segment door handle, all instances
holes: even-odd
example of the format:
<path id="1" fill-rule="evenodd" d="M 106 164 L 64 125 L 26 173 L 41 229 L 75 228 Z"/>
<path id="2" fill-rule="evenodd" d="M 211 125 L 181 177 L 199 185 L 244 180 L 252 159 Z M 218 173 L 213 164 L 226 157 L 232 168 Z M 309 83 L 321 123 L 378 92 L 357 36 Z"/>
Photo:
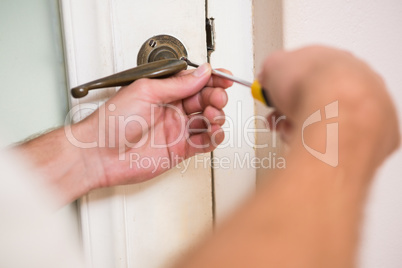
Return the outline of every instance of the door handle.
<path id="1" fill-rule="evenodd" d="M 170 76 L 175 74 L 183 70 L 187 69 L 187 64 L 185 61 L 177 59 L 166 59 L 153 62 L 147 63 L 134 68 L 123 71 L 112 75 L 89 82 L 73 88 L 71 89 L 71 93 L 74 98 L 81 98 L 87 95 L 89 90 L 111 87 L 126 86 L 130 84 L 136 80 L 143 78 L 162 78 Z"/>

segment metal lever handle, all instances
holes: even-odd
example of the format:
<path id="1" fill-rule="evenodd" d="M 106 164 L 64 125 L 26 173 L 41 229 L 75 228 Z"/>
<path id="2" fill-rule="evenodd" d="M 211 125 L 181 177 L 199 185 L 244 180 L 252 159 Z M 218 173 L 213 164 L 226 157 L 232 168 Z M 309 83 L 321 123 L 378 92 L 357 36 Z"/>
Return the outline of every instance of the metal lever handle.
<path id="1" fill-rule="evenodd" d="M 81 98 L 87 95 L 89 90 L 109 87 L 126 86 L 137 80 L 141 78 L 161 78 L 170 76 L 175 74 L 183 70 L 187 69 L 187 64 L 185 61 L 177 59 L 165 59 L 141 65 L 137 67 L 124 71 L 99 79 L 89 82 L 71 89 L 71 93 L 74 98 Z"/>

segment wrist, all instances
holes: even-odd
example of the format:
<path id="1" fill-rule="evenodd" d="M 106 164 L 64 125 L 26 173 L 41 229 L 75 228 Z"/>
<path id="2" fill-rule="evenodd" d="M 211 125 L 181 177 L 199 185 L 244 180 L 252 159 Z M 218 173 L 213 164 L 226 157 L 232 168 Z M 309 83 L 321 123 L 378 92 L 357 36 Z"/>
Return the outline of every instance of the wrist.
<path id="1" fill-rule="evenodd" d="M 87 192 L 91 189 L 89 182 L 86 177 L 85 167 L 81 160 L 82 157 L 79 148 L 73 145 L 66 134 L 65 129 L 60 128 L 21 145 L 15 148 L 28 160 L 29 160 L 35 170 L 41 175 L 42 181 L 59 199 L 61 205 L 66 204 L 75 200 Z"/>
<path id="2" fill-rule="evenodd" d="M 324 122 L 320 122 L 305 128 L 299 127 L 299 133 L 292 141 L 287 159 L 287 166 L 295 165 L 302 166 L 312 174 L 312 178 L 316 178 L 319 180 L 332 178 L 337 181 L 341 181 L 344 186 L 350 185 L 359 188 L 365 188 L 370 184 L 372 176 L 379 163 L 376 161 L 376 157 L 373 153 L 374 143 L 370 138 L 361 138 L 368 135 L 361 128 L 350 122 L 339 120 Z"/>
<path id="3" fill-rule="evenodd" d="M 99 139 L 97 134 L 99 130 L 95 129 L 92 125 L 89 120 L 85 120 L 78 123 L 65 127 L 66 133 L 71 144 L 75 149 L 77 153 L 77 162 L 81 170 L 81 178 L 85 180 L 87 192 L 105 186 L 102 183 L 104 175 L 102 162 L 101 160 L 99 144 Z M 70 128 L 71 130 L 67 129 Z"/>

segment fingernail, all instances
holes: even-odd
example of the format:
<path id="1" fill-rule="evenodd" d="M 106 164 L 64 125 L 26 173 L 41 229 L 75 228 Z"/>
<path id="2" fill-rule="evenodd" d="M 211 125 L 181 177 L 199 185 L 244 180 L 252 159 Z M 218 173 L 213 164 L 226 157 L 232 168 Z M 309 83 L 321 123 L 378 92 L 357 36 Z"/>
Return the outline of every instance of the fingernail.
<path id="1" fill-rule="evenodd" d="M 203 64 L 196 69 L 193 73 L 194 76 L 199 77 L 203 76 L 205 74 L 209 71 L 209 64 L 207 63 L 205 63 Z"/>

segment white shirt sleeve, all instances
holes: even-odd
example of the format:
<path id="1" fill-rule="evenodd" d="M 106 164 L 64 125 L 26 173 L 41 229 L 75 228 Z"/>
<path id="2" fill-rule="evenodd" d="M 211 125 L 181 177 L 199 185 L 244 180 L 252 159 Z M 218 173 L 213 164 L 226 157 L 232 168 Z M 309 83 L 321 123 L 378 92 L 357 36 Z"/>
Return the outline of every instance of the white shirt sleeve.
<path id="1" fill-rule="evenodd" d="M 25 267 L 57 268 L 61 267 L 72 268 L 79 268 L 84 266 L 81 248 L 77 247 L 66 223 L 65 215 L 57 212 L 54 208 L 54 200 L 38 182 L 40 181 L 28 170 L 26 165 L 10 151 L 0 151 L 0 260 L 0 267 L 14 268 L 15 267 Z"/>

